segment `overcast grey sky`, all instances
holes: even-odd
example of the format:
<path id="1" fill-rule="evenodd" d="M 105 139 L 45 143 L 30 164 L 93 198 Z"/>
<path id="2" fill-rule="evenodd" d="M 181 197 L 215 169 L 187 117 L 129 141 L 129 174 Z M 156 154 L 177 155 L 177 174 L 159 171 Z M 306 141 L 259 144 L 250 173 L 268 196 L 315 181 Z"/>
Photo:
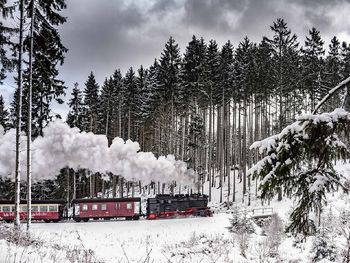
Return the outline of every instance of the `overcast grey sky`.
<path id="1" fill-rule="evenodd" d="M 263 35 L 270 35 L 269 27 L 276 18 L 281 17 L 285 19 L 292 30 L 299 38 L 303 42 L 309 28 L 314 26 L 320 30 L 323 38 L 327 43 L 334 34 L 342 40 L 350 41 L 350 0 L 67 0 L 68 7 L 65 11 L 68 21 L 60 30 L 65 44 L 69 49 L 65 63 L 61 70 L 61 77 L 71 89 L 74 82 L 79 82 L 81 89 L 90 71 L 94 71 L 100 85 L 106 76 L 110 76 L 116 68 L 120 68 L 124 74 L 130 66 L 137 67 L 142 64 L 147 67 L 152 63 L 154 58 L 159 56 L 167 39 L 172 35 L 179 44 L 183 52 L 192 35 L 203 36 L 205 40 L 216 39 L 220 45 L 228 40 L 232 41 L 235 48 L 245 35 L 255 41 L 260 41 Z M 0 92 L 9 100 L 14 90 L 8 79 L 5 85 L 0 88 Z M 67 112 L 67 105 L 55 107 L 56 112 L 63 113 Z"/>

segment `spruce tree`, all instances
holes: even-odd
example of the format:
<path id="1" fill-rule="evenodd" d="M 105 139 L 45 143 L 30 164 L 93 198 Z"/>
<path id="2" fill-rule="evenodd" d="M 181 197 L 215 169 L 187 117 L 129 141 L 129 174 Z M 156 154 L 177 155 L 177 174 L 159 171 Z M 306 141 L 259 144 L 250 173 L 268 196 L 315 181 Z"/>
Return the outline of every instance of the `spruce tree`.
<path id="1" fill-rule="evenodd" d="M 163 51 L 159 60 L 158 84 L 159 90 L 161 97 L 162 102 L 168 105 L 170 104 L 172 105 L 176 104 L 179 97 L 179 81 L 180 65 L 181 61 L 180 52 L 178 45 L 171 36 L 168 41 L 165 45 L 165 49 Z"/>
<path id="2" fill-rule="evenodd" d="M 264 37 L 264 43 L 269 44 L 272 54 L 273 71 L 272 73 L 274 86 L 272 87 L 275 94 L 275 98 L 278 105 L 278 119 L 274 128 L 275 131 L 280 130 L 284 127 L 288 120 L 286 119 L 287 113 L 290 109 L 287 105 L 288 98 L 297 85 L 296 82 L 299 76 L 298 67 L 299 67 L 298 47 L 297 36 L 291 32 L 286 23 L 283 19 L 279 18 L 273 24 L 270 28 L 274 35 L 270 38 Z"/>
<path id="3" fill-rule="evenodd" d="M 134 121 L 136 121 L 137 111 L 137 109 L 139 105 L 137 104 L 138 92 L 136 82 L 136 78 L 135 73 L 132 67 L 128 70 L 128 71 L 125 76 L 124 83 L 124 96 L 125 118 L 127 139 L 135 140 L 136 138 Z"/>
<path id="4" fill-rule="evenodd" d="M 113 73 L 112 80 L 113 90 L 111 102 L 112 106 L 111 119 L 111 127 L 113 127 L 113 131 L 114 136 L 112 137 L 117 136 L 122 137 L 122 133 L 121 129 L 122 123 L 122 113 L 124 100 L 123 93 L 123 78 L 121 73 L 119 69 Z"/>
<path id="5" fill-rule="evenodd" d="M 144 106 L 146 106 L 147 110 L 146 109 L 147 114 L 143 117 L 150 120 L 153 115 L 154 117 L 156 109 L 160 106 L 161 97 L 159 85 L 159 64 L 157 60 L 155 60 L 153 64 L 149 67 L 148 72 L 146 79 L 146 84 L 147 96 L 148 104 Z"/>
<path id="6" fill-rule="evenodd" d="M 312 112 L 318 102 L 328 91 L 328 90 L 324 88 L 324 63 L 323 56 L 325 53 L 323 46 L 324 42 L 321 38 L 320 33 L 317 29 L 313 28 L 309 31 L 309 36 L 307 36 L 305 43 L 305 47 L 301 49 L 302 55 L 302 74 L 303 80 L 302 85 L 307 88 L 309 93 L 310 99 L 310 108 Z"/>
<path id="7" fill-rule="evenodd" d="M 148 71 L 141 66 L 138 70 L 138 75 L 136 78 L 136 82 L 137 96 L 136 100 L 137 110 L 137 117 L 141 123 L 137 124 L 140 125 L 146 120 L 150 113 L 149 113 L 151 109 L 150 106 L 150 102 L 151 92 L 153 92 L 148 89 L 149 87 L 147 82 L 148 80 Z"/>
<path id="8" fill-rule="evenodd" d="M 202 99 L 207 101 L 207 104 L 209 104 L 213 105 L 214 101 L 214 93 L 218 90 L 218 86 L 220 81 L 220 73 L 219 69 L 220 65 L 220 57 L 218 49 L 218 46 L 215 40 L 211 40 L 208 45 L 208 47 L 206 53 L 206 65 L 205 63 L 206 68 L 205 71 L 206 79 L 204 87 L 205 93 L 201 96 L 204 98 Z"/>
<path id="9" fill-rule="evenodd" d="M 99 102 L 100 120 L 101 120 L 99 124 L 100 126 L 100 133 L 105 134 L 111 143 L 112 139 L 111 132 L 111 128 L 113 105 L 114 96 L 115 92 L 114 90 L 115 88 L 112 77 L 109 78 L 106 78 L 103 85 L 102 85 L 100 98 Z"/>
<path id="10" fill-rule="evenodd" d="M 15 29 L 4 24 L 2 21 L 7 19 L 10 15 L 11 16 L 14 10 L 14 6 L 8 6 L 7 1 L 8 0 L 0 0 L 0 17 L 2 18 L 0 21 L 0 84 L 2 84 L 2 82 L 6 77 L 6 72 L 13 69 L 14 65 L 14 61 L 10 58 L 7 52 L 7 49 L 12 46 L 13 46 L 11 39 L 10 40 L 11 35 L 15 33 Z"/>
<path id="11" fill-rule="evenodd" d="M 341 46 L 340 57 L 341 55 L 341 73 L 342 79 L 345 79 L 349 77 L 350 75 L 350 44 L 348 44 L 345 42 L 343 42 Z"/>
<path id="12" fill-rule="evenodd" d="M 80 90 L 78 86 L 78 83 L 75 83 L 71 94 L 71 98 L 69 102 L 68 101 L 68 105 L 70 109 L 67 116 L 67 124 L 71 127 L 76 127 L 80 129 L 81 131 L 83 128 L 83 117 L 84 109 L 82 92 Z"/>
<path id="13" fill-rule="evenodd" d="M 333 37 L 329 46 L 329 50 L 328 55 L 325 60 L 324 81 L 324 93 L 327 92 L 334 87 L 343 79 L 341 75 L 341 66 L 340 47 L 340 43 L 336 37 Z M 340 106 L 340 97 L 338 96 L 332 98 L 332 102 L 330 106 L 330 107 L 334 107 L 336 105 Z"/>
<path id="14" fill-rule="evenodd" d="M 5 103 L 3 98 L 0 94 L 0 126 L 2 126 L 5 130 L 9 128 L 9 114 L 5 107 Z"/>
<path id="15" fill-rule="evenodd" d="M 88 77 L 88 79 L 85 83 L 85 88 L 83 92 L 84 96 L 85 113 L 84 114 L 84 131 L 94 132 L 95 133 L 97 132 L 98 124 L 99 118 L 98 120 L 99 98 L 99 86 L 96 81 L 93 73 L 92 71 Z"/>
<path id="16" fill-rule="evenodd" d="M 204 67 L 206 62 L 205 59 L 206 50 L 206 46 L 203 39 L 198 39 L 194 35 L 186 48 L 186 51 L 182 62 L 181 77 L 182 93 L 181 95 L 182 105 L 195 107 L 192 102 L 196 103 L 201 96 L 201 92 L 203 92 L 204 86 L 204 77 L 205 69 Z"/>
<path id="17" fill-rule="evenodd" d="M 59 68 L 64 62 L 65 55 L 68 50 L 63 44 L 59 33 L 57 27 L 65 23 L 66 19 L 61 13 L 66 7 L 65 0 L 53 0 L 51 1 L 36 1 L 34 12 L 35 16 L 33 38 L 34 45 L 32 57 L 33 60 L 32 69 L 33 82 L 32 87 L 32 122 L 33 138 L 43 134 L 43 128 L 54 118 L 60 118 L 60 115 L 53 115 L 51 107 L 53 103 L 63 104 L 62 96 L 64 96 L 66 87 L 63 81 L 59 79 Z M 24 96 L 27 98 L 30 79 L 28 68 L 24 73 Z M 27 16 L 32 17 L 33 0 L 26 2 L 26 8 Z M 30 48 L 30 36 L 26 36 L 24 43 L 25 50 L 29 52 Z M 27 127 L 27 114 L 23 114 L 24 127 Z M 26 100 L 23 108 L 28 108 Z"/>
<path id="18" fill-rule="evenodd" d="M 250 149 L 258 149 L 261 154 L 267 154 L 247 172 L 261 181 L 259 188 L 263 199 L 271 200 L 282 188 L 284 193 L 287 197 L 295 199 L 296 205 L 290 216 L 292 222 L 287 229 L 293 233 L 301 233 L 305 235 L 314 234 L 316 222 L 320 223 L 320 216 L 323 208 L 327 202 L 326 194 L 340 188 L 345 189 L 342 183 L 342 176 L 334 167 L 335 160 L 345 160 L 350 157 L 350 153 L 347 147 L 341 140 L 340 134 L 344 134 L 348 139 L 350 124 L 350 114 L 342 109 L 337 109 L 331 113 L 325 113 L 318 115 L 308 115 L 302 116 L 294 123 L 288 126 L 279 134 L 270 137 L 261 141 L 255 142 Z M 316 218 L 311 217 L 311 212 L 316 212 Z"/>

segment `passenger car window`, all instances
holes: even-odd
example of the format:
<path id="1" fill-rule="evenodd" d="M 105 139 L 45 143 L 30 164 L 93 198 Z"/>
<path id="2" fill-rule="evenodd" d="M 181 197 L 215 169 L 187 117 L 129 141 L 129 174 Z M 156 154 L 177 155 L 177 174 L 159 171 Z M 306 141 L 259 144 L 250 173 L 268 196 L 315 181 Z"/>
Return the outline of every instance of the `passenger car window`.
<path id="1" fill-rule="evenodd" d="M 102 211 L 107 210 L 107 205 L 105 204 L 101 204 L 101 210 L 104 210 Z"/>
<path id="2" fill-rule="evenodd" d="M 40 206 L 39 210 L 41 211 L 39 212 L 47 212 L 48 211 L 48 207 L 46 206 Z"/>
<path id="3" fill-rule="evenodd" d="M 2 209 L 3 212 L 10 212 L 10 206 L 3 206 Z"/>
<path id="4" fill-rule="evenodd" d="M 97 204 L 93 204 L 92 206 L 92 210 L 98 210 L 98 205 Z"/>
<path id="5" fill-rule="evenodd" d="M 22 206 L 21 209 L 22 212 L 27 212 L 27 206 Z"/>
<path id="6" fill-rule="evenodd" d="M 127 209 L 132 209 L 132 203 L 127 203 Z"/>
<path id="7" fill-rule="evenodd" d="M 55 212 L 56 210 L 56 206 L 54 205 L 50 205 L 49 208 L 50 213 L 51 212 Z"/>
<path id="8" fill-rule="evenodd" d="M 38 212 L 38 206 L 32 206 L 32 212 Z"/>

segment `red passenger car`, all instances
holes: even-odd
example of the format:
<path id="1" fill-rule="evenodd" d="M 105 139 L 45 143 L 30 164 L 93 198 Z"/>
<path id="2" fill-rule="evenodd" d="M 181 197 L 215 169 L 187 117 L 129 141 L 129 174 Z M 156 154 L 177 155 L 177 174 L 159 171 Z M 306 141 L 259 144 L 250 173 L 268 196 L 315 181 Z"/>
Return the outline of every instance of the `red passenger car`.
<path id="1" fill-rule="evenodd" d="M 86 222 L 90 219 L 95 219 L 93 220 L 101 219 L 124 218 L 127 220 L 138 220 L 141 214 L 141 198 L 110 198 L 108 199 L 76 199 L 72 201 L 73 207 L 73 219 L 77 222 L 83 221 Z"/>
<path id="2" fill-rule="evenodd" d="M 63 216 L 63 212 L 66 202 L 63 200 L 32 200 L 32 220 L 37 221 L 53 222 L 57 222 L 61 220 Z M 15 208 L 14 201 L 0 200 L 0 221 L 2 220 L 8 222 L 14 221 L 15 217 Z M 23 200 L 20 203 L 20 219 L 23 220 L 27 219 L 27 201 Z"/>

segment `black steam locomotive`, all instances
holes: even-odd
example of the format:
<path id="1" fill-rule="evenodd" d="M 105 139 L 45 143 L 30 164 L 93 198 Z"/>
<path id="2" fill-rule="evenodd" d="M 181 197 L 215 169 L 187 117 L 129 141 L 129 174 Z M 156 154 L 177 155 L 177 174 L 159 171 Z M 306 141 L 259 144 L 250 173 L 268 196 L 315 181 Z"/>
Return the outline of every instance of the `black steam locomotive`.
<path id="1" fill-rule="evenodd" d="M 208 206 L 208 199 L 207 195 L 194 194 L 190 195 L 158 195 L 154 198 L 147 198 L 147 209 L 146 213 L 147 219 L 167 218 L 171 218 L 181 216 L 200 216 L 204 217 L 208 216 L 212 216 L 212 212 Z"/>

